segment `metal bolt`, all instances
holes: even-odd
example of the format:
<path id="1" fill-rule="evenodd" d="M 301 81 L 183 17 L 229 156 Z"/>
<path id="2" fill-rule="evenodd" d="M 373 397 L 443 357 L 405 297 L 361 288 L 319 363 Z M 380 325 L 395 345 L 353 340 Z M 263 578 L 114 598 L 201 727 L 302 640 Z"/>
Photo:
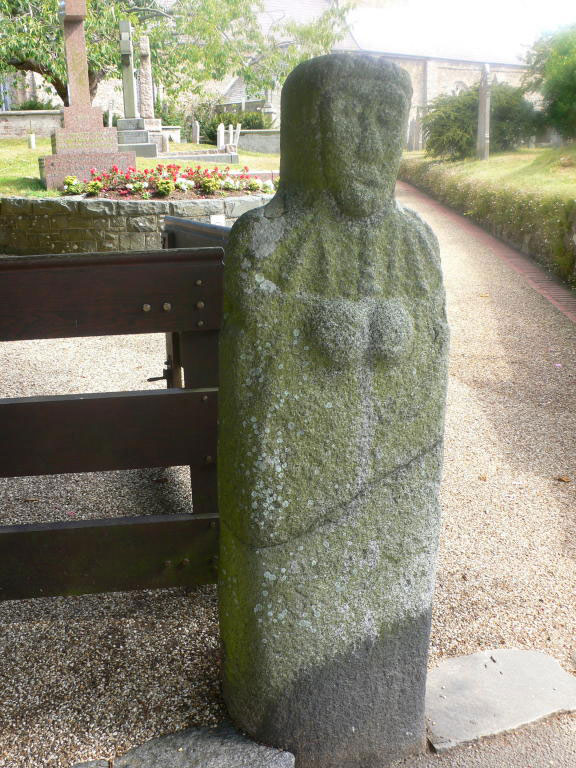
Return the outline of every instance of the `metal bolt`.
<path id="1" fill-rule="evenodd" d="M 201 286 L 203 285 L 203 281 L 200 279 L 199 279 L 195 281 L 195 285 L 197 286 Z"/>
<path id="2" fill-rule="evenodd" d="M 206 457 L 205 455 L 205 463 L 209 464 L 213 462 L 213 458 L 211 455 L 207 455 Z"/>
<path id="3" fill-rule="evenodd" d="M 172 562 L 171 560 L 168 560 L 164 561 L 164 566 L 165 568 L 169 568 L 172 567 Z"/>
<path id="4" fill-rule="evenodd" d="M 204 394 L 206 395 L 203 395 L 201 399 L 205 402 L 209 400 L 208 395 Z"/>
<path id="5" fill-rule="evenodd" d="M 203 301 L 198 301 L 196 304 L 196 308 L 200 310 L 203 310 L 205 307 L 205 302 Z"/>
<path id="6" fill-rule="evenodd" d="M 210 521 L 209 526 L 211 528 L 215 528 L 217 527 L 217 523 L 214 519 L 213 521 Z"/>
<path id="7" fill-rule="evenodd" d="M 142 305 L 142 310 L 145 312 L 149 312 L 151 309 L 151 305 L 147 303 L 146 303 Z"/>
<path id="8" fill-rule="evenodd" d="M 206 323 L 202 320 L 200 320 L 197 322 L 197 326 L 199 327 L 203 327 L 205 324 Z"/>
<path id="9" fill-rule="evenodd" d="M 180 565 L 181 567 L 185 567 L 189 565 L 190 564 L 190 560 L 188 558 L 184 558 L 181 562 Z"/>
<path id="10" fill-rule="evenodd" d="M 167 302 L 164 302 L 162 306 L 162 309 L 167 312 L 171 311 L 172 307 L 171 303 Z"/>

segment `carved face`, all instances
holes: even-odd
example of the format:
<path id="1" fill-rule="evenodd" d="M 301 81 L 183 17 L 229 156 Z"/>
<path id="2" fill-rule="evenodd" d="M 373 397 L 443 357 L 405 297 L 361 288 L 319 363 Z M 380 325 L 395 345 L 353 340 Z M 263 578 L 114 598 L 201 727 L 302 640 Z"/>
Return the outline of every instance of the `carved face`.
<path id="1" fill-rule="evenodd" d="M 334 89 L 323 98 L 320 110 L 322 167 L 327 187 L 334 197 L 342 213 L 354 217 L 363 217 L 371 215 L 382 207 L 392 195 L 405 137 L 407 105 L 406 95 L 382 79 L 368 78 L 354 84 L 353 88 L 344 84 L 340 89 Z"/>

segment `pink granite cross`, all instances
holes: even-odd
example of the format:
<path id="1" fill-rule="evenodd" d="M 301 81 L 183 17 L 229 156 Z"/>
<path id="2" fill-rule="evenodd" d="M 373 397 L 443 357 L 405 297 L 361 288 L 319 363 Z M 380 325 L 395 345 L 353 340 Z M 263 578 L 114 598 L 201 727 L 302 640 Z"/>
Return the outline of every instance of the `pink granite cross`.
<path id="1" fill-rule="evenodd" d="M 87 56 L 84 29 L 84 20 L 86 16 L 86 0 L 60 0 L 59 11 L 63 25 L 68 81 L 68 94 L 70 107 L 90 107 L 91 103 L 89 85 Z"/>

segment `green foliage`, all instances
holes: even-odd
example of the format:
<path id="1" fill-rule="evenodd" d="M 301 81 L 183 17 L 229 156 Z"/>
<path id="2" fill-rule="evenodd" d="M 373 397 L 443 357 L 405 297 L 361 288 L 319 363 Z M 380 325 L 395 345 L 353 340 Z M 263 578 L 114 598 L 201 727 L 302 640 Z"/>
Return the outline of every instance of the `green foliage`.
<path id="1" fill-rule="evenodd" d="M 218 124 L 223 123 L 227 128 L 230 123 L 234 125 L 240 123 L 244 129 L 263 129 L 270 128 L 271 120 L 269 116 L 257 111 L 239 111 L 237 112 L 231 112 L 217 113 L 204 123 L 201 124 L 202 133 L 206 138 L 209 143 L 216 143 Z"/>
<path id="2" fill-rule="evenodd" d="M 175 185 L 173 179 L 159 179 L 156 184 L 156 193 L 160 196 L 169 196 L 175 189 Z"/>
<path id="3" fill-rule="evenodd" d="M 458 173 L 453 173 L 452 166 L 434 161 L 410 158 L 404 158 L 401 164 L 399 177 L 429 193 L 436 199 L 463 213 L 501 239 L 528 253 L 576 288 L 576 249 L 572 236 L 576 220 L 576 202 L 573 198 L 550 193 L 529 192 L 522 189 L 466 177 L 464 168 Z"/>
<path id="4" fill-rule="evenodd" d="M 426 151 L 430 156 L 454 160 L 474 156 L 476 151 L 479 96 L 479 87 L 477 86 L 454 95 L 443 95 L 434 100 L 423 120 L 424 133 L 426 141 Z M 522 90 L 506 84 L 494 84 L 491 89 L 490 148 L 496 152 L 509 150 L 534 133 L 537 119 L 534 107 L 524 98 Z"/>
<path id="5" fill-rule="evenodd" d="M 574 25 L 544 36 L 537 41 L 527 54 L 528 73 L 524 84 L 531 90 L 540 92 L 543 97 L 545 113 L 550 124 L 556 128 L 566 138 L 576 138 L 576 25 Z"/>
<path id="6" fill-rule="evenodd" d="M 260 27 L 259 15 L 263 10 L 262 0 L 176 0 L 168 9 L 158 0 L 90 0 L 85 26 L 88 52 L 90 90 L 93 97 L 99 81 L 119 74 L 120 60 L 118 38 L 118 21 L 128 17 L 134 28 L 135 41 L 144 33 L 149 35 L 154 76 L 173 95 L 180 92 L 201 93 L 206 85 L 233 75 L 242 75 L 250 87 L 262 90 L 281 82 L 298 60 L 328 52 L 344 33 L 347 7 L 329 10 L 313 23 L 305 25 L 278 22 L 265 32 Z M 66 74 L 62 30 L 58 15 L 58 0 L 0 0 L 0 72 L 35 72 L 43 76 L 67 105 Z"/>
<path id="7" fill-rule="evenodd" d="M 25 101 L 18 105 L 13 106 L 12 109 L 17 111 L 20 110 L 54 110 L 59 108 L 50 101 L 46 101 L 38 98 L 33 97 Z"/>

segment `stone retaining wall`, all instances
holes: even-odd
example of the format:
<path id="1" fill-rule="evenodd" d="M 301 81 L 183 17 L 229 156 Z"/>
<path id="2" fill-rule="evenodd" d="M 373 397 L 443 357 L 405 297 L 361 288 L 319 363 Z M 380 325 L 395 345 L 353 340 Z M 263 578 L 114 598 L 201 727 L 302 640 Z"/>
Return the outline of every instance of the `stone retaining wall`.
<path id="1" fill-rule="evenodd" d="M 61 127 L 62 123 L 62 110 L 28 110 L 16 111 L 0 111 L 0 138 L 17 138 L 26 136 L 28 134 L 33 133 L 39 136 L 49 137 L 54 130 Z"/>
<path id="2" fill-rule="evenodd" d="M 34 254 L 156 249 L 161 247 L 161 232 L 166 214 L 209 223 L 212 215 L 224 215 L 228 226 L 246 211 L 264 204 L 270 199 L 270 195 L 259 194 L 249 196 L 181 201 L 124 201 L 68 197 L 54 198 L 36 198 L 14 197 L 0 198 L 0 253 L 16 254 Z"/>

